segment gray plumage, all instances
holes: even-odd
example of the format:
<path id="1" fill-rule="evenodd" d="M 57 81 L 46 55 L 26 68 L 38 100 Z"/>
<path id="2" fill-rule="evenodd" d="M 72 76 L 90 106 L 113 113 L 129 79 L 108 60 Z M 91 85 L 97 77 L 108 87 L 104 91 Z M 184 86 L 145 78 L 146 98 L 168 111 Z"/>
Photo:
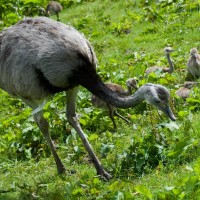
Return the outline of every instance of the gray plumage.
<path id="1" fill-rule="evenodd" d="M 164 51 L 169 65 L 169 68 L 157 66 L 150 67 L 146 69 L 145 74 L 145 76 L 148 76 L 150 73 L 158 71 L 158 72 L 162 72 L 162 73 L 166 72 L 171 73 L 174 71 L 174 66 L 170 56 L 170 53 L 174 51 L 173 50 L 171 47 L 165 47 Z"/>
<path id="2" fill-rule="evenodd" d="M 50 1 L 47 6 L 46 9 L 46 13 L 48 16 L 52 15 L 56 15 L 57 17 L 57 21 L 60 21 L 59 13 L 63 10 L 63 8 L 60 3 L 59 3 L 55 1 Z"/>
<path id="3" fill-rule="evenodd" d="M 108 104 L 100 99 L 94 95 L 92 95 L 91 100 L 93 106 L 100 108 L 105 109 L 109 111 L 109 116 L 113 123 L 114 129 L 118 128 L 117 127 L 114 118 L 115 115 L 122 119 L 126 122 L 130 124 L 130 121 L 128 120 L 118 113 L 115 107 L 109 104 Z M 112 90 L 118 93 L 119 95 L 126 96 L 130 95 L 133 89 L 138 89 L 137 80 L 134 78 L 129 78 L 126 82 L 127 90 L 123 90 L 125 89 L 120 85 L 112 83 L 107 83 L 106 86 L 110 88 Z"/>
<path id="4" fill-rule="evenodd" d="M 190 58 L 188 59 L 187 66 L 188 73 L 190 74 L 195 78 L 199 78 L 200 76 L 200 54 L 199 54 L 197 49 L 196 48 L 192 48 L 190 51 Z"/>
<path id="5" fill-rule="evenodd" d="M 127 108 L 132 107 L 144 100 L 162 110 L 171 120 L 176 120 L 169 106 L 169 93 L 167 89 L 161 85 L 147 84 L 139 88 L 132 96 L 122 97 L 107 87 L 101 80 L 96 71 L 97 60 L 93 49 L 87 39 L 75 29 L 62 23 L 56 21 L 45 17 L 40 17 L 36 18 L 29 18 L 21 20 L 15 25 L 7 29 L 0 34 L 0 87 L 13 96 L 21 99 L 34 110 L 34 118 L 45 138 L 50 148 L 55 160 L 59 174 L 66 170 L 57 153 L 54 146 L 49 133 L 49 128 L 48 121 L 43 117 L 43 113 L 41 108 L 45 101 L 51 96 L 61 91 L 66 91 L 66 115 L 68 120 L 72 127 L 76 130 L 82 141 L 96 169 L 98 174 L 107 179 L 111 178 L 110 174 L 106 172 L 99 160 L 92 149 L 77 119 L 75 111 L 75 102 L 78 90 L 78 86 L 81 85 L 98 97 L 109 104 L 121 108 Z"/>

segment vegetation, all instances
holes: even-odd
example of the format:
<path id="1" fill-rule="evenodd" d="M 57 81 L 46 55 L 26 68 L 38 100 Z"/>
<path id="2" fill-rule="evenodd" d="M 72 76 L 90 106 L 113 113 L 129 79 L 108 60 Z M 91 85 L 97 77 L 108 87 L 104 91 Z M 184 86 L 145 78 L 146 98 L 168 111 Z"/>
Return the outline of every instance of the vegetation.
<path id="1" fill-rule="evenodd" d="M 61 176 L 57 175 L 56 166 L 44 139 L 32 118 L 31 111 L 19 100 L 14 99 L 1 89 L 0 97 L 0 200 L 15 200 L 38 199 L 42 200 L 83 199 L 111 199 L 115 200 L 132 199 L 199 199 L 200 193 L 200 126 L 199 122 L 200 108 L 200 89 L 198 85 L 193 89 L 190 97 L 186 100 L 182 100 L 175 95 L 175 91 L 184 83 L 186 76 L 186 64 L 191 48 L 200 46 L 199 37 L 199 16 L 200 0 L 134 0 L 92 0 L 61 0 L 64 9 L 60 16 L 63 23 L 72 25 L 85 35 L 93 45 L 99 61 L 98 72 L 104 81 L 111 81 L 125 86 L 125 81 L 130 77 L 138 77 L 140 87 L 147 82 L 162 84 L 170 90 L 171 96 L 171 105 L 177 118 L 177 122 L 172 122 L 157 113 L 154 108 L 150 107 L 144 103 L 132 109 L 119 111 L 132 121 L 133 125 L 128 125 L 117 118 L 118 130 L 112 131 L 112 123 L 106 112 L 93 108 L 89 100 L 91 95 L 87 90 L 81 88 L 77 101 L 77 111 L 79 115 L 81 124 L 88 138 L 104 165 L 113 175 L 113 179 L 105 183 L 96 176 L 96 172 L 87 155 L 80 140 L 73 129 L 69 125 L 65 118 L 65 93 L 58 94 L 44 107 L 44 116 L 51 122 L 52 136 L 60 156 L 71 173 L 67 173 Z M 46 6 L 47 0 L 1 0 L 0 11 L 0 25 L 2 29 L 15 23 L 25 16 L 38 16 L 38 8 Z M 143 77 L 146 68 L 155 65 L 166 65 L 167 61 L 163 52 L 164 46 L 172 46 L 175 51 L 171 54 L 175 67 L 175 73 L 169 74 L 151 73 L 148 78 Z"/>

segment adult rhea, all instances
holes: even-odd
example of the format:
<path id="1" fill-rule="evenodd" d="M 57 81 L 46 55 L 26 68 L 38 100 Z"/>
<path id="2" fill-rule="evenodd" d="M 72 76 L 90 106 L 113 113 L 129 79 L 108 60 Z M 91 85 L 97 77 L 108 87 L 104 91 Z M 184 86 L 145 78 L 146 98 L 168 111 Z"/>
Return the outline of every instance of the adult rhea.
<path id="1" fill-rule="evenodd" d="M 139 88 L 132 96 L 122 97 L 107 87 L 102 81 L 96 71 L 97 60 L 93 49 L 88 41 L 83 35 L 73 28 L 57 21 L 44 17 L 30 18 L 21 20 L 15 25 L 7 29 L 0 33 L 0 43 L 1 47 L 0 56 L 0 87 L 13 96 L 18 97 L 34 110 L 34 118 L 45 138 L 50 148 L 56 162 L 58 173 L 62 173 L 66 170 L 57 153 L 51 139 L 49 132 L 49 125 L 43 114 L 41 107 L 49 96 L 62 91 L 66 91 L 66 103 L 67 107 L 66 114 L 69 122 L 79 135 L 96 169 L 98 174 L 106 179 L 110 179 L 111 175 L 106 171 L 93 151 L 77 119 L 75 111 L 75 101 L 77 94 L 79 85 L 82 85 L 99 98 L 111 105 L 122 108 L 132 107 L 144 100 L 155 106 L 166 114 L 170 119 L 176 120 L 168 104 L 169 96 L 169 92 L 163 86 L 152 84 L 147 84 Z"/>

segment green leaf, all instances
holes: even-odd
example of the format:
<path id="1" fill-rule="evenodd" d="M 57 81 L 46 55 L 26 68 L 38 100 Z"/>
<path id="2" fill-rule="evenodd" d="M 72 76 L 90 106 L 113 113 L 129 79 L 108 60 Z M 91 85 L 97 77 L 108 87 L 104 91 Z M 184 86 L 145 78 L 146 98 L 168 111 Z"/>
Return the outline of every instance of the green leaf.
<path id="1" fill-rule="evenodd" d="M 199 100 L 192 98 L 188 98 L 185 100 L 189 103 L 200 103 L 200 100 Z"/>
<path id="2" fill-rule="evenodd" d="M 153 199 L 153 196 L 150 190 L 146 187 L 142 185 L 138 185 L 140 186 L 135 187 L 135 189 L 138 193 L 142 194 L 150 199 Z"/>
<path id="3" fill-rule="evenodd" d="M 15 13 L 10 13 L 6 15 L 7 19 L 11 20 L 18 19 L 19 19 L 19 16 Z"/>
<path id="4" fill-rule="evenodd" d="M 99 137 L 98 136 L 97 134 L 93 134 L 89 136 L 89 139 L 90 141 L 95 140 Z"/>
<path id="5" fill-rule="evenodd" d="M 109 152 L 114 148 L 114 145 L 112 144 L 102 144 L 100 151 L 102 155 L 102 157 L 106 157 Z"/>
<path id="6" fill-rule="evenodd" d="M 186 117 L 189 113 L 187 112 L 189 111 L 179 111 L 178 114 L 179 117 L 182 118 Z"/>
<path id="7" fill-rule="evenodd" d="M 98 185 L 102 182 L 98 179 L 100 178 L 94 178 L 93 181 L 94 186 L 95 185 Z"/>
<path id="8" fill-rule="evenodd" d="M 24 0 L 24 4 L 28 4 L 31 3 L 36 4 L 40 4 L 41 2 L 41 0 Z"/>
<path id="9" fill-rule="evenodd" d="M 145 163 L 146 161 L 145 156 L 142 152 L 138 154 L 136 158 L 136 167 L 139 171 L 143 168 L 142 167 Z"/>
<path id="10" fill-rule="evenodd" d="M 174 186 L 167 186 L 164 188 L 168 191 L 170 191 L 174 189 Z"/>
<path id="11" fill-rule="evenodd" d="M 43 115 L 44 118 L 47 119 L 49 118 L 50 114 L 50 112 L 44 112 Z"/>
<path id="12" fill-rule="evenodd" d="M 78 189 L 74 189 L 72 193 L 74 195 L 80 195 L 84 193 L 82 192 L 84 192 L 82 188 L 76 188 Z"/>
<path id="13" fill-rule="evenodd" d="M 186 182 L 185 185 L 187 191 L 192 191 L 195 186 L 199 181 L 198 182 L 198 177 L 196 176 L 190 176 Z"/>
<path id="14" fill-rule="evenodd" d="M 93 112 L 93 109 L 91 108 L 84 108 L 84 112 L 87 114 L 90 114 L 88 113 Z"/>
<path id="15" fill-rule="evenodd" d="M 85 126 L 87 123 L 87 121 L 85 119 L 81 118 L 80 117 L 79 121 L 81 124 Z"/>
<path id="16" fill-rule="evenodd" d="M 172 131 L 180 129 L 179 128 L 179 127 L 176 122 L 170 121 L 169 123 L 165 123 L 165 125 L 168 129 Z"/>
<path id="17" fill-rule="evenodd" d="M 16 135 L 12 132 L 9 131 L 5 136 L 4 134 L 4 138 L 7 138 L 8 141 L 10 141 L 15 138 L 16 138 Z"/>
<path id="18" fill-rule="evenodd" d="M 118 191 L 117 191 L 114 196 L 113 200 L 123 200 L 124 198 L 124 194 L 122 192 Z"/>
<path id="19" fill-rule="evenodd" d="M 194 139 L 192 138 L 187 137 L 185 138 L 181 141 L 178 142 L 173 150 L 167 154 L 168 157 L 172 159 L 176 159 L 181 155 L 183 151 L 187 149 L 188 147 L 194 143 Z"/>
<path id="20" fill-rule="evenodd" d="M 118 186 L 119 188 L 119 181 L 116 181 L 114 182 L 110 185 L 108 187 L 109 190 L 113 190 L 117 188 Z"/>
<path id="21" fill-rule="evenodd" d="M 176 195 L 180 195 L 181 194 L 181 190 L 176 188 L 174 190 L 173 188 L 173 193 Z"/>
<path id="22" fill-rule="evenodd" d="M 200 178 L 200 158 L 198 158 L 193 167 L 194 170 L 198 175 Z"/>
<path id="23" fill-rule="evenodd" d="M 74 149 L 74 150 L 76 153 L 80 153 L 81 152 L 81 148 L 79 146 L 75 146 Z"/>
<path id="24" fill-rule="evenodd" d="M 179 196 L 180 199 L 184 199 L 184 198 L 186 194 L 186 192 L 184 190 Z"/>

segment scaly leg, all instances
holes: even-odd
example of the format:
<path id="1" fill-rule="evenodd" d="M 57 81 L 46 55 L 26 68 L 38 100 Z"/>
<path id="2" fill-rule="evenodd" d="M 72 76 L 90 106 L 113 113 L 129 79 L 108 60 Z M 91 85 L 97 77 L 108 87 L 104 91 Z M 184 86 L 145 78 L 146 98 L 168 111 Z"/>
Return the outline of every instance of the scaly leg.
<path id="1" fill-rule="evenodd" d="M 60 14 L 56 13 L 57 17 L 57 21 L 60 21 L 59 15 Z"/>
<path id="2" fill-rule="evenodd" d="M 117 128 L 114 118 L 114 107 L 108 104 L 107 105 L 109 112 L 109 116 L 113 123 L 114 129 L 118 129 Z"/>
<path id="3" fill-rule="evenodd" d="M 131 124 L 131 122 L 127 119 L 121 115 L 116 111 L 115 110 L 114 114 L 125 121 L 126 123 Z"/>
<path id="4" fill-rule="evenodd" d="M 43 134 L 50 149 L 52 153 L 56 163 L 58 172 L 60 174 L 64 173 L 66 170 L 66 169 L 59 157 L 57 153 L 51 138 L 49 132 L 49 125 L 47 121 L 43 116 L 43 112 L 41 111 L 35 114 L 34 115 L 34 119 L 38 125 L 38 126 Z"/>
<path id="5" fill-rule="evenodd" d="M 52 153 L 56 163 L 58 172 L 60 174 L 65 172 L 66 171 L 65 167 L 59 157 L 56 151 L 53 143 L 49 133 L 49 125 L 47 120 L 43 117 L 43 113 L 42 108 L 39 109 L 39 111 L 34 114 L 34 119 L 38 126 L 40 130 L 44 136 L 49 147 Z M 21 99 L 34 110 L 36 110 L 39 106 L 37 102 L 32 101 L 25 99 Z"/>
<path id="6" fill-rule="evenodd" d="M 101 163 L 95 154 L 89 142 L 85 136 L 85 135 L 76 117 L 75 108 L 75 103 L 78 90 L 78 87 L 67 91 L 67 110 L 66 112 L 67 118 L 72 127 L 75 129 L 82 141 L 89 155 L 90 156 L 95 167 L 98 175 L 99 175 L 108 180 L 113 177 L 108 173 L 106 172 Z"/>
<path id="7" fill-rule="evenodd" d="M 121 115 L 116 111 L 114 107 L 108 104 L 107 105 L 109 112 L 109 116 L 113 123 L 114 129 L 116 129 L 117 128 L 114 118 L 115 115 L 124 120 L 126 123 L 131 124 L 131 122 L 127 119 Z"/>

